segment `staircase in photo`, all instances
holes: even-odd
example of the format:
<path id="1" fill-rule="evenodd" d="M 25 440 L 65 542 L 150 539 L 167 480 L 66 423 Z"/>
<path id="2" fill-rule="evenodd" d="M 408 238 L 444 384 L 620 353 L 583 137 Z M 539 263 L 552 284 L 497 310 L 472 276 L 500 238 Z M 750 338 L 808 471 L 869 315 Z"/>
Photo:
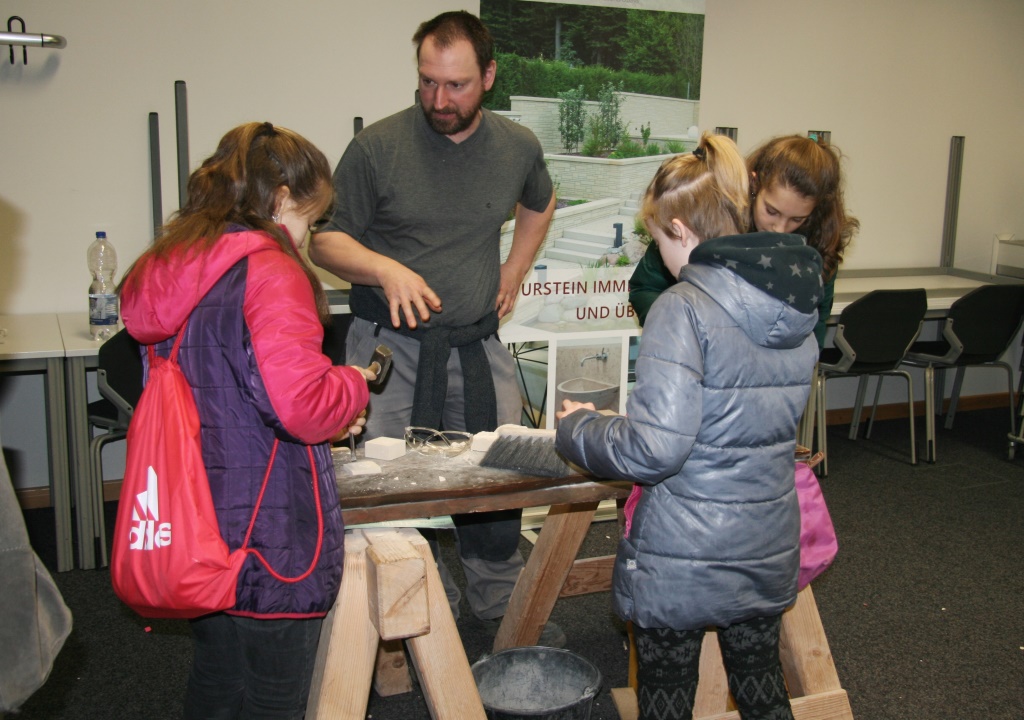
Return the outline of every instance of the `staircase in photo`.
<path id="1" fill-rule="evenodd" d="M 636 193 L 622 204 L 617 214 L 564 229 L 562 237 L 555 239 L 547 246 L 538 262 L 545 264 L 549 268 L 572 268 L 593 266 L 614 246 L 616 235 L 615 224 L 621 223 L 623 241 L 628 240 L 633 231 L 635 220 L 635 216 L 639 209 L 640 195 Z"/>

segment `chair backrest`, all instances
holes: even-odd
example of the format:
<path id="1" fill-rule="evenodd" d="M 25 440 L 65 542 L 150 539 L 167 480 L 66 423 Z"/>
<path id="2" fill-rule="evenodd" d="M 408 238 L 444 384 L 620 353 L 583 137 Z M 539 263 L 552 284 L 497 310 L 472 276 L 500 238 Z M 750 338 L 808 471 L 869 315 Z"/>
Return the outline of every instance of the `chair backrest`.
<path id="1" fill-rule="evenodd" d="M 924 289 L 902 289 L 898 290 L 874 290 L 848 305 L 841 313 L 835 343 L 847 355 L 852 352 L 852 361 L 859 364 L 897 367 L 918 334 L 927 308 L 927 297 Z"/>
<path id="2" fill-rule="evenodd" d="M 968 364 L 993 361 L 1003 354 L 1016 335 L 1024 315 L 1024 284 L 994 284 L 979 287 L 957 300 L 951 305 L 944 328 L 944 337 L 953 348 L 960 348 L 959 356 L 950 361 Z"/>
<path id="3" fill-rule="evenodd" d="M 113 403 L 120 412 L 125 412 L 130 416 L 141 395 L 143 387 L 143 367 L 139 343 L 128 334 L 127 330 L 122 329 L 108 340 L 100 347 L 98 355 L 98 365 L 97 388 L 102 396 Z"/>

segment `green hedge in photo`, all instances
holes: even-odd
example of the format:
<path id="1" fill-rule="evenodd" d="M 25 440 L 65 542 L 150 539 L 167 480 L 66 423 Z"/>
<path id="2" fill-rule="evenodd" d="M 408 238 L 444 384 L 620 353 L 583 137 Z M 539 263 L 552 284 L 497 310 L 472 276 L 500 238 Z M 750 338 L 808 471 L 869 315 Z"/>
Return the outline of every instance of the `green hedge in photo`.
<path id="1" fill-rule="evenodd" d="M 510 96 L 514 95 L 557 99 L 565 91 L 581 87 L 585 100 L 598 101 L 601 89 L 610 84 L 620 87 L 621 91 L 685 99 L 688 91 L 693 92 L 700 80 L 694 81 L 684 72 L 667 75 L 659 75 L 610 69 L 601 65 L 571 66 L 566 62 L 524 58 L 514 54 L 496 53 L 497 75 L 494 85 L 484 102 L 487 108 L 494 110 L 511 110 Z"/>

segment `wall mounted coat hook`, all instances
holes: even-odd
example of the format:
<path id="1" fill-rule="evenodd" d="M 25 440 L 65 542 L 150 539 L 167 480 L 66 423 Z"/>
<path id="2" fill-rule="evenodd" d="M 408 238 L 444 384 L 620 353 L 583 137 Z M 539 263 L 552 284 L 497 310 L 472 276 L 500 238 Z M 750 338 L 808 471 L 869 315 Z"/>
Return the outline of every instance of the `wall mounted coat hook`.
<path id="1" fill-rule="evenodd" d="M 25 34 L 26 27 L 23 19 L 18 16 L 12 16 L 8 18 L 7 27 L 8 32 L 13 33 L 13 25 L 15 21 L 21 22 L 21 34 Z M 15 63 L 14 46 L 12 43 L 9 48 L 10 61 L 12 65 Z M 27 64 L 27 46 L 23 46 L 23 64 Z"/>
<path id="2" fill-rule="evenodd" d="M 58 49 L 66 47 L 67 43 L 65 37 L 49 34 L 39 34 L 27 33 L 25 22 L 20 16 L 11 16 L 7 23 L 7 32 L 0 32 L 0 44 L 8 44 L 10 48 L 9 56 L 11 64 L 15 63 L 14 46 L 23 46 L 23 64 L 27 64 L 27 46 L 34 46 Z M 13 27 L 16 20 L 20 25 L 20 32 L 15 32 Z"/>

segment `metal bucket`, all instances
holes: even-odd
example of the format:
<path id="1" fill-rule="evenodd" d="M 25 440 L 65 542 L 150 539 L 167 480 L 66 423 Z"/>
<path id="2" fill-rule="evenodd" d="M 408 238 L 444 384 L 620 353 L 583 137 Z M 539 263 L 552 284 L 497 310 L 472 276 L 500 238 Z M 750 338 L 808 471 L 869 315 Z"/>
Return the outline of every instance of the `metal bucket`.
<path id="1" fill-rule="evenodd" d="M 590 720 L 593 700 L 600 688 L 602 677 L 597 667 L 588 660 L 568 650 L 537 646 L 512 648 L 481 659 L 471 667 L 487 716 L 491 720 Z"/>

